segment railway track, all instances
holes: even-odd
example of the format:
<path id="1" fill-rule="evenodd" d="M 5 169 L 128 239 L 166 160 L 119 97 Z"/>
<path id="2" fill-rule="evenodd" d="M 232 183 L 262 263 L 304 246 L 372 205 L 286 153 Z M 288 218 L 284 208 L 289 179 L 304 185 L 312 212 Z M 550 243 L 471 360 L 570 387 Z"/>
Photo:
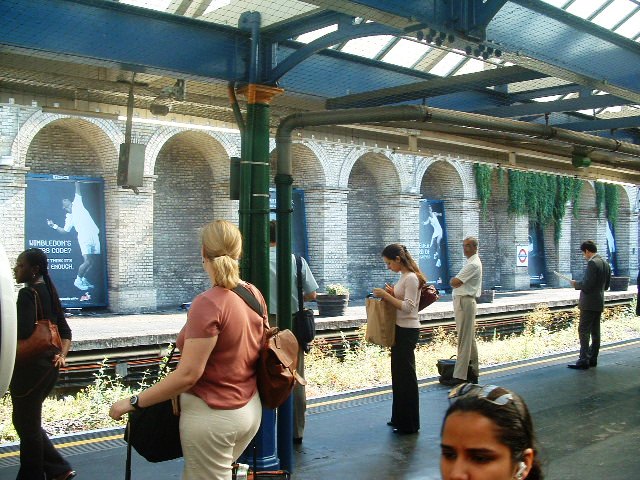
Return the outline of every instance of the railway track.
<path id="1" fill-rule="evenodd" d="M 77 390 L 94 382 L 97 376 L 112 377 L 117 374 L 128 385 L 138 385 L 144 383 L 152 383 L 165 354 L 168 345 L 154 345 L 74 352 L 70 352 L 67 366 L 61 370 L 56 392 L 62 394 Z M 501 313 L 481 315 L 477 316 L 477 333 L 482 337 L 489 338 L 522 333 L 527 312 L 505 312 Z M 356 326 L 337 330 L 319 330 L 317 336 L 339 356 L 343 355 L 346 344 L 353 345 L 360 341 L 361 334 L 360 327 Z M 419 343 L 429 343 L 437 329 L 442 329 L 446 332 L 454 332 L 456 322 L 451 318 L 442 320 L 429 320 L 421 323 Z M 606 307 L 631 304 L 629 299 L 607 301 Z M 570 311 L 574 307 L 559 307 L 550 309 L 554 314 Z M 174 367 L 180 357 L 177 353 L 171 363 Z"/>

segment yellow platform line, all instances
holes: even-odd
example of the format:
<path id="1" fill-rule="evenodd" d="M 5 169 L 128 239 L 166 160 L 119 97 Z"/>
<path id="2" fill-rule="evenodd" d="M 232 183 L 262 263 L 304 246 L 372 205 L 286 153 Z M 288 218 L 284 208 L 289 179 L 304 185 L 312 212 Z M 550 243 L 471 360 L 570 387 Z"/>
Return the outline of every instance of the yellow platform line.
<path id="1" fill-rule="evenodd" d="M 388 388 L 383 390 L 374 392 L 360 394 L 316 403 L 308 406 L 308 409 L 362 399 L 376 397 L 392 393 L 392 389 Z M 571 357 L 575 357 L 576 353 L 572 352 L 558 356 L 522 363 L 514 365 L 509 365 L 491 370 L 489 373 L 493 374 L 541 364 L 554 362 Z M 124 434 L 120 434 L 68 442 L 54 445 L 59 449 L 70 448 L 76 446 L 122 439 Z M 599 350 L 603 351 L 640 344 L 640 339 L 619 345 L 612 345 L 603 347 Z M 419 388 L 422 388 L 433 385 L 438 384 L 438 380 L 419 381 Z M 12 452 L 0 453 L 0 459 L 15 457 L 19 455 L 19 451 Z"/>

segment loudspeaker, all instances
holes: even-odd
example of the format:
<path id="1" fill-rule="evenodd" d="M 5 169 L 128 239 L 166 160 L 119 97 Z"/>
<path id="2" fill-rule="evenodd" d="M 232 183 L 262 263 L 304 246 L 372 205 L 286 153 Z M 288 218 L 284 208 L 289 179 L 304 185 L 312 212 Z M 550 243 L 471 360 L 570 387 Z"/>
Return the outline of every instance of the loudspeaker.
<path id="1" fill-rule="evenodd" d="M 117 186 L 143 187 L 143 178 L 145 151 L 146 145 L 142 144 L 121 144 L 120 147 L 117 181 Z M 129 147 L 127 156 L 127 146 Z"/>

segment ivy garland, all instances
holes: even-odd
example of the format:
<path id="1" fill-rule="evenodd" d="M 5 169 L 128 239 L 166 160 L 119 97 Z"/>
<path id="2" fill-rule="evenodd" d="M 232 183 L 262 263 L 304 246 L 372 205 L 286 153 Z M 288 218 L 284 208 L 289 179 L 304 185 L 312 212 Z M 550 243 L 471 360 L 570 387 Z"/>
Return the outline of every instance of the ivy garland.
<path id="1" fill-rule="evenodd" d="M 476 163 L 474 166 L 474 171 L 475 175 L 477 192 L 480 202 L 482 215 L 486 217 L 488 203 L 491 196 L 491 186 L 492 168 L 488 165 Z"/>
<path id="2" fill-rule="evenodd" d="M 594 183 L 595 195 L 595 202 L 597 214 L 597 217 L 600 217 L 601 213 L 602 213 L 605 201 L 605 184 L 601 182 L 597 181 Z"/>
<path id="3" fill-rule="evenodd" d="M 613 226 L 615 227 L 618 219 L 619 207 L 619 190 L 616 185 L 608 183 L 604 185 L 605 194 L 604 192 L 604 197 L 607 215 Z"/>

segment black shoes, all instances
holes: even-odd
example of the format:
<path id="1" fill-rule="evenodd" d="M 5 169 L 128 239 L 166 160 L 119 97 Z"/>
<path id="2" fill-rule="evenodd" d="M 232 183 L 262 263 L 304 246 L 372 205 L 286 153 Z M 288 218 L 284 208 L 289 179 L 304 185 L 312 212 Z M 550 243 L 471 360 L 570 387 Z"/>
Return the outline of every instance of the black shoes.
<path id="1" fill-rule="evenodd" d="M 297 437 L 293 438 L 293 444 L 297 444 L 298 445 L 302 444 L 303 438 L 301 437 Z"/>
<path id="2" fill-rule="evenodd" d="M 70 480 L 76 476 L 76 472 L 72 470 L 69 471 L 52 478 L 52 480 Z"/>
<path id="3" fill-rule="evenodd" d="M 596 367 L 597 365 L 597 360 L 590 360 L 589 363 L 589 367 Z"/>
<path id="4" fill-rule="evenodd" d="M 388 426 L 393 427 L 395 426 L 393 422 L 392 421 L 388 421 L 387 424 Z"/>
<path id="5" fill-rule="evenodd" d="M 578 363 L 580 362 L 577 363 L 568 365 L 568 368 L 572 369 L 581 370 L 585 370 L 589 369 L 589 364 L 587 363 Z"/>
<path id="6" fill-rule="evenodd" d="M 418 433 L 418 430 L 406 430 L 397 428 L 393 428 L 393 432 L 394 434 L 403 435 L 410 435 Z"/>
<path id="7" fill-rule="evenodd" d="M 460 385 L 458 384 L 468 383 L 468 381 L 463 379 L 455 378 L 457 377 L 451 377 L 453 378 L 441 379 L 439 381 L 440 383 L 446 386 L 454 387 L 455 386 Z"/>

